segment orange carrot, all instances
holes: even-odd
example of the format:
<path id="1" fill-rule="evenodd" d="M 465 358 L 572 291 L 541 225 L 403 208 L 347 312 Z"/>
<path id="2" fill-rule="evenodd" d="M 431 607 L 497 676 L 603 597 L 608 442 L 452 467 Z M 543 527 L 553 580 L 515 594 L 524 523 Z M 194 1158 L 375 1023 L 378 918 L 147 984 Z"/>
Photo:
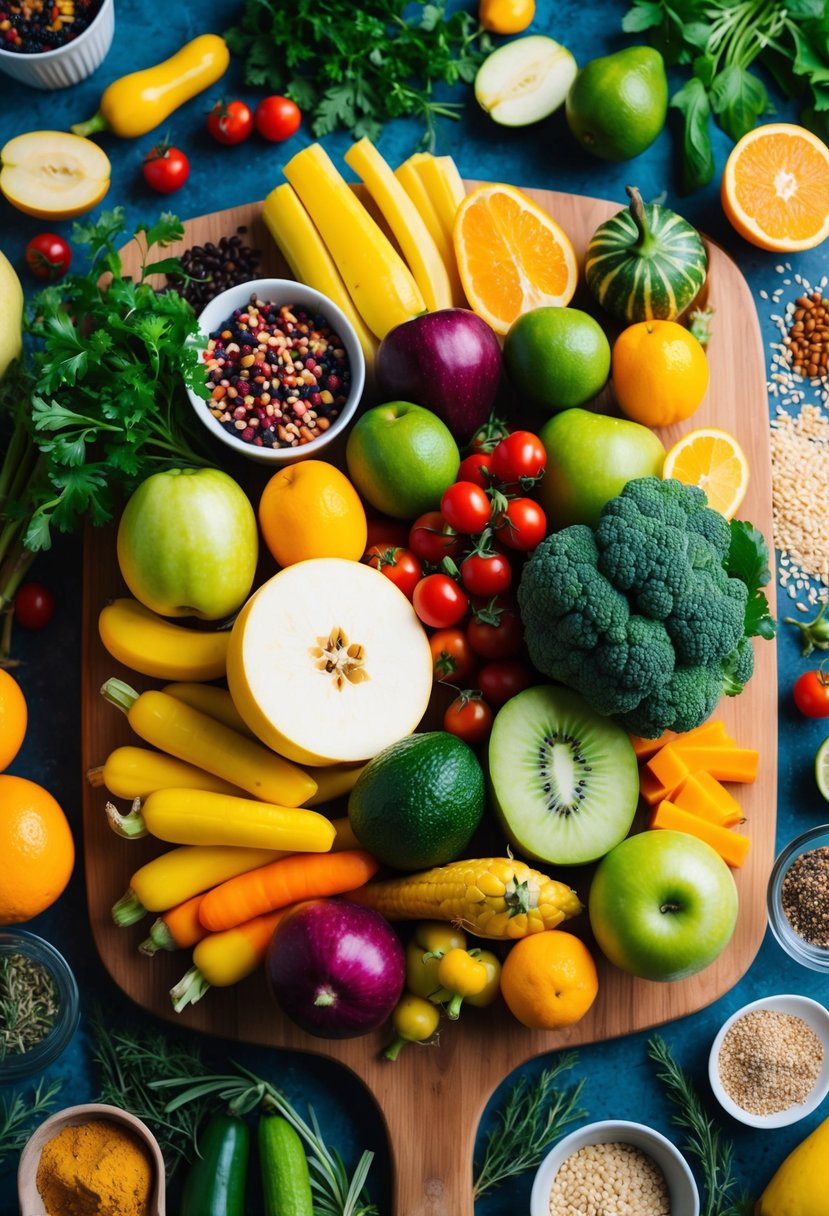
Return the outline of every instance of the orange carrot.
<path id="1" fill-rule="evenodd" d="M 652 829 L 667 829 L 687 833 L 704 841 L 714 848 L 730 867 L 740 867 L 744 862 L 750 846 L 750 838 L 727 828 L 716 825 L 678 807 L 666 799 L 651 814 L 648 826 Z"/>
<path id="2" fill-rule="evenodd" d="M 272 910 L 306 899 L 340 894 L 362 886 L 376 873 L 380 863 L 371 855 L 362 849 L 328 853 L 296 853 L 267 864 L 219 885 L 206 894 L 199 910 L 199 917 L 204 927 L 213 932 L 228 929 Z"/>
<path id="3" fill-rule="evenodd" d="M 253 972 L 263 962 L 277 925 L 290 909 L 283 907 L 269 913 L 258 916 L 231 929 L 205 935 L 193 951 L 193 964 L 170 992 L 173 1007 L 178 1013 L 188 1004 L 193 1004 L 201 998 L 210 986 L 229 986 L 239 982 Z"/>
<path id="4" fill-rule="evenodd" d="M 199 919 L 199 908 L 205 893 L 199 893 L 169 909 L 156 919 L 150 929 L 148 938 L 138 947 L 144 953 L 151 956 L 159 950 L 171 950 L 187 948 L 196 944 L 206 935 L 207 931 Z"/>

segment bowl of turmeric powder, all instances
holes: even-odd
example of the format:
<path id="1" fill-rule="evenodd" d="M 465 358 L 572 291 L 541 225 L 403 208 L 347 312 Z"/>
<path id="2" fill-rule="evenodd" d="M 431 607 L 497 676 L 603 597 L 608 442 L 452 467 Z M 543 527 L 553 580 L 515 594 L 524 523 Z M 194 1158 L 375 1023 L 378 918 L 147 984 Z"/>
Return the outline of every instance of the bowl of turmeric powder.
<path id="1" fill-rule="evenodd" d="M 165 1167 L 159 1144 L 146 1124 L 126 1111 L 112 1105 L 92 1103 L 70 1107 L 53 1115 L 40 1125 L 27 1142 L 19 1162 L 17 1180 L 21 1216 L 64 1216 L 69 1211 L 104 1216 L 165 1216 Z"/>

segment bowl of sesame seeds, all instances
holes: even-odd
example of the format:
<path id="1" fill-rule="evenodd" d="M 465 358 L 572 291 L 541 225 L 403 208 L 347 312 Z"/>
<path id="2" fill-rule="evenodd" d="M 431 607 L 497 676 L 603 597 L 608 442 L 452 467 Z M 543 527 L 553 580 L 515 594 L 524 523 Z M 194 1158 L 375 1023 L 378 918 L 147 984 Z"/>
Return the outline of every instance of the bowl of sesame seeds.
<path id="1" fill-rule="evenodd" d="M 317 455 L 345 433 L 359 405 L 365 382 L 365 359 L 356 333 L 345 314 L 326 295 L 298 282 L 284 279 L 260 279 L 236 285 L 216 296 L 201 312 L 199 320 L 207 397 L 202 397 L 188 387 L 189 400 L 198 419 L 219 440 L 238 453 L 260 463 L 281 465 Z"/>
<path id="2" fill-rule="evenodd" d="M 87 78 L 102 63 L 110 48 L 114 32 L 114 0 L 0 0 L 0 72 L 32 87 L 48 90 L 69 87 Z"/>
<path id="3" fill-rule="evenodd" d="M 791 840 L 779 854 L 772 869 L 767 890 L 767 909 L 770 928 L 778 943 L 791 958 L 808 968 L 824 973 L 829 972 L 829 825 L 819 825 L 804 832 Z"/>

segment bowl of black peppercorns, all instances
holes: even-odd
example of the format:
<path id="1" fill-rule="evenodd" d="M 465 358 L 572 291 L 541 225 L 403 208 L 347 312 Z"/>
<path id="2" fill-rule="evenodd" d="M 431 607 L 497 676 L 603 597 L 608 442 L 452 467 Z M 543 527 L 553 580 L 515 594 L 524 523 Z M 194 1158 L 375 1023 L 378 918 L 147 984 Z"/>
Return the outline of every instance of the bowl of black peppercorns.
<path id="1" fill-rule="evenodd" d="M 29 0 L 25 3 L 13 2 L 3 5 L 5 18 L 0 29 L 0 72 L 32 87 L 47 90 L 65 88 L 83 81 L 102 63 L 111 46 L 114 30 L 114 0 Z"/>
<path id="2" fill-rule="evenodd" d="M 774 937 L 789 956 L 807 968 L 821 972 L 829 972 L 829 825 L 820 825 L 807 830 L 790 841 L 776 858 L 770 877 L 767 895 L 768 920 Z"/>

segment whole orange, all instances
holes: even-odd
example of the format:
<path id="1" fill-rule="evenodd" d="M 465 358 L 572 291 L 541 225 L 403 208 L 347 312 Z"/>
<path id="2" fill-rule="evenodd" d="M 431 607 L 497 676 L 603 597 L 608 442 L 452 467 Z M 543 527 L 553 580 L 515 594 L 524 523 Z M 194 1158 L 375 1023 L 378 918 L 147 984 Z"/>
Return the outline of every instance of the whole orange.
<path id="1" fill-rule="evenodd" d="M 273 475 L 266 485 L 259 502 L 258 516 L 263 538 L 273 557 L 283 567 L 308 559 L 337 557 L 358 561 L 365 550 L 367 531 L 365 511 L 360 497 L 351 482 L 336 466 L 324 461 L 306 460 L 283 468 Z"/>
<path id="2" fill-rule="evenodd" d="M 519 1022 L 532 1029 L 558 1029 L 577 1023 L 591 1007 L 598 991 L 598 979 L 594 961 L 588 949 L 580 939 L 564 931 L 554 929 L 539 932 L 518 940 L 511 948 L 503 964 L 501 976 L 501 991 L 507 1005 Z"/>
<path id="3" fill-rule="evenodd" d="M 621 410 L 629 419 L 650 427 L 663 427 L 684 420 L 693 414 L 701 404 L 707 390 L 709 374 L 707 357 L 701 344 L 687 328 L 675 321 L 649 320 L 636 323 L 623 330 L 612 347 L 611 380 Z"/>
<path id="4" fill-rule="evenodd" d="M 0 778 L 0 890 L 0 924 L 11 924 L 29 920 L 50 906 L 61 895 L 72 873 L 75 857 L 74 842 L 65 814 L 55 799 L 42 787 L 24 778 L 3 774 Z"/>
<path id="5" fill-rule="evenodd" d="M 23 692 L 15 679 L 4 669 L 0 667 L 0 772 L 6 769 L 15 758 L 23 742 L 27 726 L 27 707 Z"/>

